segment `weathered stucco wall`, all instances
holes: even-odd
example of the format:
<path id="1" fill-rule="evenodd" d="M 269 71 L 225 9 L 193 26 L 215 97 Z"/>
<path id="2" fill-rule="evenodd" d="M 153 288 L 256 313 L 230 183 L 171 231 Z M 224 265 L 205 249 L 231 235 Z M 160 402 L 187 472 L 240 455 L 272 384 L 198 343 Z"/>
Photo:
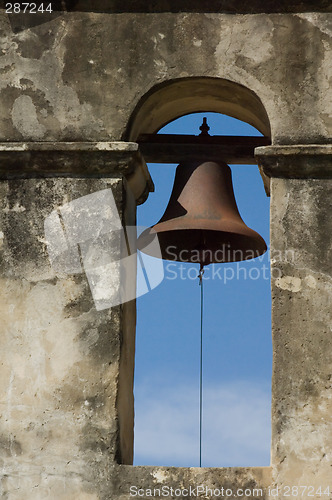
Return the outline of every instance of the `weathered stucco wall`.
<path id="1" fill-rule="evenodd" d="M 0 140 L 119 140 L 125 137 L 129 118 L 142 97 L 153 87 L 174 79 L 198 76 L 224 78 L 245 86 L 258 95 L 265 107 L 271 123 L 273 142 L 278 143 L 322 143 L 328 139 L 331 120 L 328 110 L 331 100 L 331 30 L 328 15 L 322 13 L 241 15 L 186 13 L 146 14 L 142 13 L 112 14 L 70 12 L 30 29 L 19 29 L 15 34 L 15 18 L 11 15 L 11 23 L 2 10 L 1 15 L 1 121 Z M 218 95 L 212 95 L 213 100 L 218 101 Z"/>
<path id="2" fill-rule="evenodd" d="M 263 488 L 264 494 L 245 498 L 284 498 L 284 490 L 269 490 L 268 486 L 324 485 L 331 468 L 331 365 L 330 344 L 331 322 L 331 150 L 323 144 L 331 143 L 331 18 L 325 13 L 231 15 L 223 13 L 174 12 L 140 13 L 122 11 L 118 1 L 115 13 L 61 12 L 22 25 L 22 17 L 0 15 L 0 142 L 0 173 L 1 329 L 1 405 L 0 434 L 1 496 L 9 500 L 107 500 L 128 500 L 132 485 L 145 489 L 164 486 L 179 488 L 203 484 L 208 487 Z M 126 224 L 135 224 L 135 200 L 143 200 L 152 185 L 134 143 L 139 133 L 154 132 L 166 122 L 182 114 L 196 111 L 220 111 L 250 122 L 271 138 L 276 149 L 263 148 L 257 154 L 263 171 L 272 178 L 271 249 L 285 256 L 272 264 L 280 273 L 273 281 L 273 339 L 274 343 L 272 468 L 242 469 L 185 469 L 129 466 L 132 456 L 133 416 L 132 390 L 135 316 L 135 302 L 96 312 L 85 274 L 58 276 L 50 266 L 45 245 L 43 219 L 62 204 L 110 186 Z M 116 292 L 120 281 L 118 274 L 109 287 Z M 121 237 L 116 242 L 120 254 L 125 245 Z M 76 144 L 55 144 L 52 152 L 52 142 L 74 141 Z M 283 146 L 296 145 L 291 151 Z"/>
<path id="3" fill-rule="evenodd" d="M 105 179 L 19 179 L 0 182 L 1 288 L 0 292 L 1 322 L 0 348 L 1 360 L 0 462 L 1 466 L 0 489 L 1 498 L 15 499 L 76 498 L 106 498 L 110 479 L 110 466 L 115 461 L 132 462 L 133 403 L 132 398 L 132 370 L 128 370 L 128 377 L 120 371 L 120 345 L 127 345 L 128 337 L 134 339 L 134 324 L 127 316 L 135 313 L 129 309 L 124 314 L 120 306 L 97 311 L 85 273 L 57 272 L 51 267 L 45 239 L 44 220 L 53 210 L 75 199 L 105 189 L 110 189 L 120 209 L 125 202 L 123 181 L 117 177 Z M 118 273 L 109 276 L 109 286 L 116 290 L 120 278 Z M 131 339 L 126 361 L 133 367 L 133 349 Z M 114 251 L 120 252 L 122 241 L 117 235 L 118 241 L 111 240 Z M 121 425 L 125 426 L 129 441 L 129 447 L 123 441 Z M 119 393 L 119 377 L 126 386 L 125 397 Z M 87 207 L 84 226 L 89 229 L 89 207 Z M 119 406 L 119 398 L 126 401 Z M 95 491 L 104 496 L 95 497 Z"/>
<path id="4" fill-rule="evenodd" d="M 272 179 L 271 245 L 278 256 L 272 264 L 272 271 L 276 278 L 272 280 L 273 302 L 273 331 L 274 353 L 273 386 L 273 439 L 272 448 L 275 473 L 280 485 L 309 485 L 326 490 L 331 476 L 332 454 L 332 405 L 331 401 L 332 387 L 332 357 L 331 342 L 332 320 L 332 179 Z"/>

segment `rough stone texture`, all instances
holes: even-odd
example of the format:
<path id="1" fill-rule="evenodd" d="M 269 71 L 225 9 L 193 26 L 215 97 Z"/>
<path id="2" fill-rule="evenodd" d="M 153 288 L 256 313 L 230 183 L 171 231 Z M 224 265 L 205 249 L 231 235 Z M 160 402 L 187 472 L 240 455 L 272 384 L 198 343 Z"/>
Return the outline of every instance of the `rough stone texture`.
<path id="1" fill-rule="evenodd" d="M 5 178 L 29 177 L 64 176 L 84 175 L 85 177 L 94 176 L 108 176 L 116 172 L 123 175 L 129 175 L 134 171 L 139 162 L 144 163 L 138 152 L 138 144 L 125 142 L 71 143 L 35 142 L 7 142 L 0 144 L 0 177 Z M 147 171 L 146 180 L 150 176 Z"/>
<path id="2" fill-rule="evenodd" d="M 324 145 L 311 145 L 277 146 L 259 147 L 255 149 L 255 155 L 264 184 L 267 195 L 270 196 L 270 191 L 271 177 L 282 178 L 298 178 L 307 179 L 311 178 L 332 179 L 332 145 L 326 144 Z"/>
<path id="3" fill-rule="evenodd" d="M 134 498 L 134 493 L 141 491 L 135 497 L 146 500 L 152 497 L 157 498 L 181 499 L 192 498 L 210 499 L 215 498 L 236 498 L 237 489 L 247 490 L 246 496 L 242 496 L 251 500 L 269 500 L 269 488 L 272 484 L 271 471 L 270 467 L 254 468 L 191 468 L 153 467 L 141 467 L 115 466 L 112 470 L 112 486 L 110 492 L 110 499 L 123 500 Z M 223 495 L 217 492 L 224 488 Z M 182 488 L 183 495 L 179 494 Z M 232 489 L 233 495 L 229 494 Z M 198 486 L 202 489 L 197 490 Z"/>
<path id="4" fill-rule="evenodd" d="M 260 147 L 255 149 L 255 155 L 258 161 L 259 166 L 263 169 L 264 174 L 270 177 L 303 178 L 332 178 L 332 145 L 306 145 Z"/>
<path id="5" fill-rule="evenodd" d="M 312 485 L 316 489 L 321 486 L 325 489 L 330 483 L 332 460 L 332 405 L 331 401 L 332 387 L 332 355 L 331 351 L 332 309 L 332 179 L 278 179 L 272 178 L 271 244 L 273 261 L 272 266 L 273 341 L 274 360 L 273 364 L 272 441 L 272 463 L 274 467 L 274 478 L 281 489 L 285 485 Z"/>
<path id="6" fill-rule="evenodd" d="M 106 12 L 201 12 L 238 13 L 242 14 L 247 13 L 256 13 L 261 12 L 270 13 L 279 12 L 283 13 L 288 12 L 310 12 L 314 11 L 327 12 L 332 12 L 332 7 L 328 0 L 221 0 L 183 0 L 180 2 L 176 0 L 151 1 L 141 0 L 132 0 L 126 2 L 119 0 L 66 0 L 69 9 L 81 11 L 83 10 L 88 11 L 94 10 Z"/>
<path id="7" fill-rule="evenodd" d="M 121 214 L 125 205 L 123 181 L 119 178 L 99 179 L 22 179 L 2 181 L 0 185 L 1 287 L 1 333 L 0 340 L 1 364 L 0 457 L 1 471 L 0 486 L 1 498 L 12 500 L 41 499 L 107 499 L 111 464 L 115 461 L 130 463 L 132 458 L 133 405 L 132 372 L 121 368 L 120 364 L 128 363 L 133 367 L 133 343 L 135 319 L 135 306 L 129 304 L 123 312 L 120 306 L 96 312 L 85 273 L 68 275 L 55 272 L 50 266 L 44 232 L 44 219 L 56 208 L 77 198 L 104 189 L 111 188 Z M 120 346 L 126 344 L 126 361 L 121 360 Z M 110 285 L 116 288 L 120 280 L 117 274 Z M 120 395 L 119 380 L 126 390 L 125 396 Z M 116 244 L 120 248 L 120 238 Z"/>
<path id="8" fill-rule="evenodd" d="M 281 144 L 319 144 L 329 142 L 331 119 L 329 108 L 331 100 L 331 29 L 329 16 L 323 13 L 230 15 L 214 13 L 149 13 L 112 14 L 69 12 L 43 24 L 14 33 L 8 18 L 2 10 L 0 20 L 1 80 L 0 84 L 1 114 L 0 140 L 5 141 L 103 141 L 127 139 L 136 140 L 127 127 L 130 117 L 139 110 L 143 116 L 147 97 L 179 79 L 189 79 L 188 84 L 195 84 L 192 78 L 209 77 L 204 91 L 205 102 L 195 99 L 188 110 L 186 92 L 175 102 L 173 97 L 169 104 L 174 110 L 170 113 L 155 112 L 160 116 L 154 123 L 154 130 L 136 128 L 139 133 L 154 132 L 167 121 L 190 111 L 212 110 L 229 113 L 238 118 L 246 119 L 246 109 L 257 100 L 257 116 L 251 116 L 249 122 L 268 132 L 271 123 L 273 142 Z M 228 81 L 228 87 L 215 93 L 215 78 Z M 262 110 L 265 106 L 268 118 L 262 125 Z M 200 83 L 198 79 L 195 90 L 199 93 Z M 246 98 L 241 88 L 252 98 Z"/>
<path id="9" fill-rule="evenodd" d="M 149 192 L 155 189 L 146 164 L 138 149 L 138 144 L 127 142 L 101 142 L 95 143 L 91 142 L 83 143 L 74 142 L 69 143 L 37 142 L 6 142 L 0 144 L 0 179 L 60 177 L 74 177 L 95 178 L 108 177 L 119 173 L 127 179 L 129 189 L 133 194 L 137 204 L 143 203 L 148 196 Z"/>

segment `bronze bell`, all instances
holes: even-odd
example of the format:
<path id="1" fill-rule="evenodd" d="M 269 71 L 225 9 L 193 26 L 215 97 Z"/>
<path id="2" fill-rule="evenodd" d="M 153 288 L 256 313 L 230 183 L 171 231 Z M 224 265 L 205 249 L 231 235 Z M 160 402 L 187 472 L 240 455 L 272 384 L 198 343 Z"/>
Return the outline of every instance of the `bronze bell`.
<path id="1" fill-rule="evenodd" d="M 203 163 L 181 163 L 177 168 L 173 189 L 168 205 L 163 216 L 156 225 L 144 231 L 138 239 L 138 248 L 149 254 L 149 244 L 157 234 L 163 259 L 199 263 L 203 266 L 211 263 L 240 261 L 256 257 L 264 253 L 267 248 L 264 239 L 256 232 L 248 227 L 243 221 L 239 213 L 234 196 L 231 173 L 229 166 L 223 162 L 215 162 L 207 161 Z"/>

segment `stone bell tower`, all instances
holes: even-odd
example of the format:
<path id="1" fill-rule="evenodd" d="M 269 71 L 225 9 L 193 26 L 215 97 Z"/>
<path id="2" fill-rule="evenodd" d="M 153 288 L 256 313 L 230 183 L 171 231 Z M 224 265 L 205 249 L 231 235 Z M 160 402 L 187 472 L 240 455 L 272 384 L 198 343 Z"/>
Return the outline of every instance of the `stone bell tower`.
<path id="1" fill-rule="evenodd" d="M 23 4 L 2 2 L 0 13 L 0 248 L 1 256 L 0 279 L 0 496 L 9 500 L 129 500 L 131 485 L 147 488 L 204 486 L 251 489 L 252 495 L 245 498 L 283 499 L 289 490 L 308 498 L 330 498 L 332 462 L 332 263 L 331 60 L 331 3 L 326 0 L 279 1 L 267 0 L 159 0 L 74 0 L 37 3 L 36 13 L 31 3 L 23 13 Z M 107 228 L 116 228 L 111 245 L 118 257 L 136 244 L 127 227 L 135 225 L 136 204 L 143 203 L 153 187 L 139 138 L 142 134 L 153 134 L 169 121 L 196 111 L 220 112 L 250 123 L 271 140 L 254 152 L 271 200 L 271 254 L 287 256 L 292 249 L 294 260 L 274 259 L 271 264 L 283 272 L 272 280 L 273 340 L 272 420 L 271 467 L 254 468 L 187 468 L 133 467 L 133 385 L 135 326 L 135 301 L 118 302 L 112 307 L 97 307 L 90 283 L 96 284 L 100 302 L 116 295 L 124 281 L 120 266 L 106 276 L 89 274 L 83 264 L 96 261 L 103 247 L 94 245 Z M 109 219 L 106 205 L 101 225 L 96 220 L 97 208 L 90 202 L 96 193 L 112 193 L 120 225 Z M 58 236 L 59 247 L 53 252 L 61 261 L 57 268 L 51 265 L 45 230 Z M 76 205 L 84 196 L 89 203 Z"/>

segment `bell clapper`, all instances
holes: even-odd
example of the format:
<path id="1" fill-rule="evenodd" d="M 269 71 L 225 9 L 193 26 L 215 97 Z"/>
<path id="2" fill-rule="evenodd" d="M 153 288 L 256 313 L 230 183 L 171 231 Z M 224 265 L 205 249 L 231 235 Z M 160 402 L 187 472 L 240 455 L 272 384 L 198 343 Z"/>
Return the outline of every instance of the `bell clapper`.
<path id="1" fill-rule="evenodd" d="M 202 282 L 204 273 L 205 272 L 204 267 L 204 265 L 201 261 L 200 266 L 200 268 L 198 276 L 199 280 L 199 285 L 202 286 Z"/>

